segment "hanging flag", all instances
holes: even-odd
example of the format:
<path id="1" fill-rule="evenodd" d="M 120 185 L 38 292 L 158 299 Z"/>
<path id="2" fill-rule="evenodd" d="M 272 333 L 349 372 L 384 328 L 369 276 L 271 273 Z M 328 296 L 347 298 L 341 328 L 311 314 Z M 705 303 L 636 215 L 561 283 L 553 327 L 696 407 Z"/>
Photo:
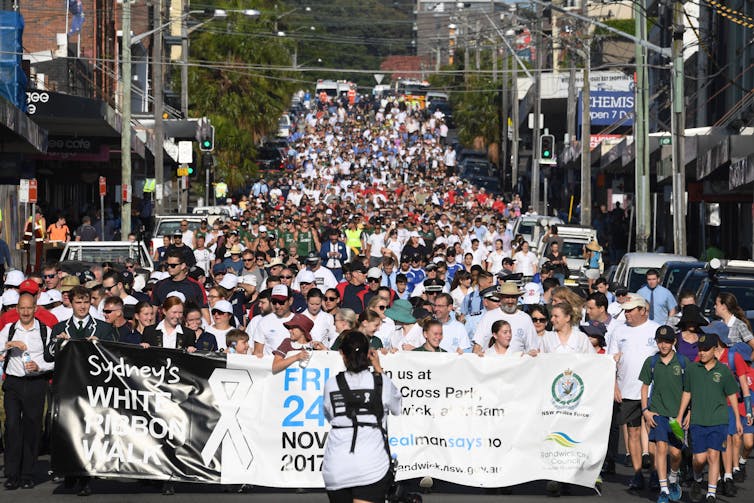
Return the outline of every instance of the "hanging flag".
<path id="1" fill-rule="evenodd" d="M 85 19 L 82 2 L 81 0 L 68 0 L 68 11 L 71 16 L 70 27 L 69 25 L 68 36 L 73 35 L 80 32 Z"/>

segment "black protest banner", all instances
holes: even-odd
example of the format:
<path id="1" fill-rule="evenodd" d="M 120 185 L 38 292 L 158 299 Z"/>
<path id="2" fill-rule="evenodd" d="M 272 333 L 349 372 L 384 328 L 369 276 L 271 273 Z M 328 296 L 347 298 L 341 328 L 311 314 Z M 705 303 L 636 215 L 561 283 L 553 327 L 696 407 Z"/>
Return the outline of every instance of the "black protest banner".
<path id="1" fill-rule="evenodd" d="M 69 341 L 57 355 L 54 384 L 54 411 L 52 441 L 52 470 L 61 475 L 113 477 L 220 483 L 220 451 L 207 453 L 207 443 L 221 416 L 208 380 L 215 370 L 226 366 L 225 359 L 160 348 L 150 348 L 114 343 L 95 343 L 84 341 Z"/>

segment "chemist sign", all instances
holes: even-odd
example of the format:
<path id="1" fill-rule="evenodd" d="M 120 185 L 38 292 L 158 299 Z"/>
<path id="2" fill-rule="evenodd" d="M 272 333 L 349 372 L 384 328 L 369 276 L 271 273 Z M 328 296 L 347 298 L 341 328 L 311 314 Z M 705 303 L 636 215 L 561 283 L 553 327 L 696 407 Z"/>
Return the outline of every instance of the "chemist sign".
<path id="1" fill-rule="evenodd" d="M 635 99 L 634 93 L 630 91 L 625 92 L 621 91 L 590 91 L 590 114 L 591 124 L 597 126 L 608 126 L 612 125 L 625 126 L 632 126 L 634 113 Z M 582 93 L 579 94 L 578 115 L 578 123 L 582 124 Z"/>

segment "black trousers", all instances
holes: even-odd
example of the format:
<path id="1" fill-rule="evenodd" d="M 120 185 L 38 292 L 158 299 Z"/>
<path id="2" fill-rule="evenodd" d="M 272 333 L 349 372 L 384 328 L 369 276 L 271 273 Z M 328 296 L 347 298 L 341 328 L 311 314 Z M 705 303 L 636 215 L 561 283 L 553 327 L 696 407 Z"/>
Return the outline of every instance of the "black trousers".
<path id="1" fill-rule="evenodd" d="M 7 376 L 3 385 L 6 420 L 5 441 L 5 474 L 10 479 L 33 479 L 34 465 L 37 458 L 42 431 L 44 405 L 48 384 L 48 376 L 33 376 L 20 378 L 13 376 Z"/>

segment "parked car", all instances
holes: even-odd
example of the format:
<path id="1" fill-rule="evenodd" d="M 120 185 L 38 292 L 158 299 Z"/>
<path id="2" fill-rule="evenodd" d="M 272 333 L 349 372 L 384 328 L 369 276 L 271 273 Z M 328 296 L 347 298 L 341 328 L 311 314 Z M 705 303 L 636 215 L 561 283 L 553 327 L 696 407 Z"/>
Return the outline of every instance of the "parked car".
<path id="1" fill-rule="evenodd" d="M 278 129 L 276 134 L 278 137 L 282 137 L 287 138 L 291 133 L 291 128 L 292 122 L 290 117 L 288 114 L 284 114 L 279 118 L 278 125 Z"/>
<path id="2" fill-rule="evenodd" d="M 696 300 L 704 316 L 710 319 L 715 318 L 714 303 L 719 293 L 726 292 L 733 294 L 739 305 L 745 313 L 750 322 L 754 322 L 754 261 L 712 259 L 707 267 L 707 276 L 703 278 L 696 292 Z"/>
<path id="3" fill-rule="evenodd" d="M 187 215 L 179 215 L 160 215 L 155 217 L 155 223 L 153 235 L 150 245 L 150 251 L 152 252 L 163 245 L 163 236 L 171 236 L 175 231 L 180 229 L 180 222 L 185 219 L 188 223 L 188 229 L 195 232 L 200 226 L 201 220 L 205 218 L 210 219 L 202 215 L 193 214 Z"/>
<path id="4" fill-rule="evenodd" d="M 695 268 L 688 271 L 679 286 L 677 292 L 674 292 L 677 297 L 682 291 L 688 291 L 696 293 L 701 283 L 708 275 L 706 267 L 704 268 Z"/>
<path id="5" fill-rule="evenodd" d="M 574 286 L 578 284 L 588 284 L 584 272 L 586 268 L 586 264 L 584 256 L 584 248 L 587 244 L 596 239 L 597 232 L 594 228 L 586 226 L 563 225 L 558 224 L 558 235 L 562 241 L 562 245 L 560 249 L 561 254 L 565 256 L 570 273 L 565 282 L 567 286 Z M 546 256 L 550 251 L 550 244 L 540 240 L 537 250 L 540 265 L 547 261 Z"/>
<path id="6" fill-rule="evenodd" d="M 551 217 L 540 215 L 526 215 L 517 218 L 513 223 L 512 233 L 515 236 L 520 234 L 526 241 L 530 243 L 530 247 L 535 250 L 538 248 L 541 237 L 545 233 L 545 228 L 554 225 L 560 225 L 564 223 L 559 217 Z"/>
<path id="7" fill-rule="evenodd" d="M 614 277 L 616 283 L 620 285 L 628 288 L 630 292 L 635 292 L 646 283 L 646 273 L 650 268 L 660 269 L 667 261 L 676 261 L 697 262 L 696 257 L 665 253 L 654 253 L 632 252 L 624 255 L 619 264 Z"/>
<path id="8" fill-rule="evenodd" d="M 669 261 L 664 264 L 660 270 L 659 280 L 661 285 L 666 288 L 677 297 L 680 287 L 689 271 L 693 269 L 705 267 L 706 263 L 701 261 L 687 262 L 689 261 Z"/>
<path id="9" fill-rule="evenodd" d="M 270 172 L 283 171 L 285 168 L 285 150 L 277 144 L 272 142 L 262 144 L 259 148 L 255 160 L 261 172 Z"/>
<path id="10" fill-rule="evenodd" d="M 125 260 L 129 258 L 134 260 L 138 264 L 138 268 L 147 273 L 154 271 L 153 261 L 144 241 L 131 242 L 127 241 L 71 241 L 66 244 L 60 259 L 62 267 L 69 272 L 81 272 L 77 269 L 83 270 L 95 265 L 100 265 L 104 262 L 110 262 L 116 265 L 117 269 L 119 264 L 124 267 Z"/>
<path id="11" fill-rule="evenodd" d="M 479 159 L 475 157 L 473 158 L 467 158 L 462 161 L 459 167 L 459 177 L 480 188 L 484 188 L 486 192 L 496 194 L 500 192 L 500 181 L 496 173 L 493 165 L 485 159 Z"/>

